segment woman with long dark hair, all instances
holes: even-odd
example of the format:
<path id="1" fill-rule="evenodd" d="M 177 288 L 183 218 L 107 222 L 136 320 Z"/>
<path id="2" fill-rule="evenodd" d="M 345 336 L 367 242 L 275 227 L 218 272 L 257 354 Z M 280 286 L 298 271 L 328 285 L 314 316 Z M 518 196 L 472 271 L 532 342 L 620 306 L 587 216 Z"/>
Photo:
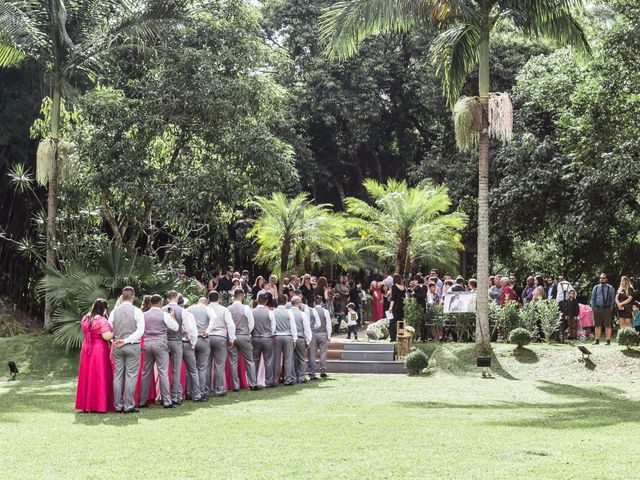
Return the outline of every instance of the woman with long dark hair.
<path id="1" fill-rule="evenodd" d="M 81 322 L 81 326 L 84 336 L 80 358 L 75 408 L 84 412 L 98 412 L 102 413 L 114 410 L 113 370 L 110 358 L 110 347 L 109 342 L 113 337 L 112 329 L 108 322 L 108 305 L 105 299 L 96 299 L 89 313 L 84 316 Z"/>
<path id="2" fill-rule="evenodd" d="M 390 339 L 392 342 L 396 342 L 397 332 L 397 321 L 403 321 L 404 317 L 404 301 L 406 294 L 406 290 L 402 280 L 402 276 L 398 274 L 393 274 L 393 285 L 391 291 L 391 298 L 390 307 L 393 317 L 390 321 L 389 326 Z"/>
<path id="3" fill-rule="evenodd" d="M 252 288 L 251 295 L 254 300 L 256 300 L 260 291 L 262 290 L 264 286 L 265 280 L 263 276 L 257 276 L 255 280 L 254 284 Z"/>

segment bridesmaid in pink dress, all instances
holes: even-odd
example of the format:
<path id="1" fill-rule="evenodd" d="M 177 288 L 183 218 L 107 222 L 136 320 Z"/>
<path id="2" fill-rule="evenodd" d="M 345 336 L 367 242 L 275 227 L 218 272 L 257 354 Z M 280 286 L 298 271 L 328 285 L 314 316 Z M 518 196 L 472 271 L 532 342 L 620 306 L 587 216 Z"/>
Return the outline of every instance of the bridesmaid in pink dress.
<path id="1" fill-rule="evenodd" d="M 80 358 L 75 409 L 87 412 L 98 412 L 102 413 L 114 411 L 113 372 L 110 356 L 110 348 L 109 341 L 113 336 L 112 329 L 107 320 L 108 308 L 106 300 L 98 298 L 94 303 L 90 313 L 81 320 L 81 327 L 84 333 L 84 338 Z"/>
<path id="2" fill-rule="evenodd" d="M 370 288 L 370 293 L 372 297 L 372 319 L 374 322 L 379 320 L 383 318 L 383 299 L 382 294 L 377 281 L 372 281 Z"/>

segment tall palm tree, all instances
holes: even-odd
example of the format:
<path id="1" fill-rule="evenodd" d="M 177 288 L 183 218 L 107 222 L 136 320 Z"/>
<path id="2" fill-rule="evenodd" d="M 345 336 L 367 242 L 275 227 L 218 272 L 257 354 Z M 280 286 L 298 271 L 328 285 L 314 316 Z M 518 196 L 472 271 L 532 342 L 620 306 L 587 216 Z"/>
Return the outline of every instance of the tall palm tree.
<path id="1" fill-rule="evenodd" d="M 427 183 L 411 189 L 404 181 L 388 180 L 386 184 L 382 184 L 372 179 L 367 179 L 362 183 L 373 201 L 373 205 L 361 199 L 350 197 L 345 200 L 347 211 L 351 216 L 348 220 L 350 227 L 359 233 L 362 244 L 361 251 L 372 253 L 382 261 L 395 259 L 397 272 L 404 275 L 413 261 L 432 261 L 436 258 L 454 263 L 458 250 L 462 248 L 460 231 L 466 226 L 466 216 L 460 212 L 446 213 L 452 206 L 445 187 L 434 187 Z"/>
<path id="2" fill-rule="evenodd" d="M 48 268 L 56 268 L 56 229 L 57 201 L 56 194 L 64 151 L 60 139 L 61 102 L 64 88 L 72 79 L 82 76 L 92 79 L 100 70 L 105 55 L 110 48 L 133 40 L 134 44 L 155 38 L 157 28 L 162 21 L 183 16 L 184 6 L 182 0 L 150 0 L 146 1 L 116 0 L 76 0 L 72 1 L 54 0 L 26 0 L 10 1 L 0 0 L 0 69 L 16 66 L 28 58 L 42 65 L 51 91 L 50 137 L 42 140 L 38 148 L 37 169 L 36 177 L 43 186 L 48 186 L 46 261 Z M 49 328 L 51 306 L 49 301 L 45 299 L 45 329 Z"/>
<path id="3" fill-rule="evenodd" d="M 321 36 L 327 45 L 327 54 L 334 58 L 345 58 L 354 54 L 362 41 L 371 35 L 394 32 L 406 32 L 415 28 L 436 27 L 442 31 L 433 43 L 434 62 L 438 71 L 442 73 L 444 95 L 449 106 L 453 107 L 470 72 L 478 65 L 479 71 L 479 99 L 482 109 L 479 136 L 479 184 L 478 207 L 477 272 L 478 285 L 487 286 L 489 262 L 489 207 L 488 203 L 489 135 L 488 107 L 490 82 L 490 32 L 505 21 L 527 35 L 547 37 L 560 43 L 574 45 L 588 53 L 589 47 L 582 28 L 572 15 L 573 9 L 582 6 L 583 0 L 347 0 L 335 3 L 325 11 L 321 19 Z M 477 303 L 476 344 L 483 349 L 489 345 L 488 300 L 485 295 L 479 295 Z"/>
<path id="4" fill-rule="evenodd" d="M 301 268 L 306 258 L 316 262 L 323 251 L 338 252 L 347 247 L 346 233 L 340 216 L 332 212 L 328 204 L 314 205 L 306 193 L 302 193 L 292 199 L 287 198 L 283 193 L 277 192 L 270 197 L 258 197 L 254 203 L 261 212 L 248 236 L 256 240 L 258 247 L 256 261 L 271 268 L 282 277 L 286 276 L 295 268 Z"/>

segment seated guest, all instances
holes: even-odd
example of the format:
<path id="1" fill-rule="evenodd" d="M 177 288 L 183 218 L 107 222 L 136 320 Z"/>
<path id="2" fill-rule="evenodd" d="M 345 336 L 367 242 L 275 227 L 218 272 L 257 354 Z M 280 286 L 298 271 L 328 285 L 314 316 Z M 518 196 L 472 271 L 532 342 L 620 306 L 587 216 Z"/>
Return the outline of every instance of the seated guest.
<path id="1" fill-rule="evenodd" d="M 89 313 L 82 318 L 81 325 L 84 336 L 80 358 L 75 408 L 87 412 L 98 412 L 103 413 L 114 410 L 113 375 L 112 365 L 110 359 L 110 349 L 109 342 L 113 337 L 112 329 L 107 320 L 108 308 L 106 300 L 98 298 L 94 303 Z"/>

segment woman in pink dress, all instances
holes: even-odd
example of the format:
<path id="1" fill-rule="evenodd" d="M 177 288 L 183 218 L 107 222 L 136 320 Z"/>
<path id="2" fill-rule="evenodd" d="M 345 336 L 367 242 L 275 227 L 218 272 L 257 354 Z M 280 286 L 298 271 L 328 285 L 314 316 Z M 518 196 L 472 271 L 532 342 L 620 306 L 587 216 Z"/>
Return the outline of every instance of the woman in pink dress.
<path id="1" fill-rule="evenodd" d="M 370 293 L 372 297 L 372 319 L 374 322 L 379 320 L 383 318 L 383 299 L 382 294 L 377 281 L 372 281 L 370 288 Z"/>
<path id="2" fill-rule="evenodd" d="M 91 312 L 84 317 L 81 322 L 81 327 L 84 333 L 84 338 L 80 358 L 75 409 L 87 412 L 103 412 L 114 411 L 113 372 L 110 356 L 110 347 L 109 342 L 113 336 L 112 329 L 107 320 L 108 310 L 108 305 L 105 299 L 97 299 L 92 306 Z"/>

